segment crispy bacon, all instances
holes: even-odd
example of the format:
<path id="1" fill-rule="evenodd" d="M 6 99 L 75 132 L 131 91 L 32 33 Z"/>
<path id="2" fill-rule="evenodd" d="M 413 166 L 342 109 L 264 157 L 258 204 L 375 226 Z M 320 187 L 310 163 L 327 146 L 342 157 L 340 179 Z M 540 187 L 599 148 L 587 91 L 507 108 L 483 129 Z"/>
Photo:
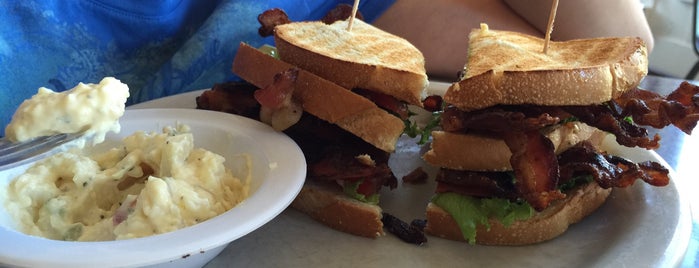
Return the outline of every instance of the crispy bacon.
<path id="1" fill-rule="evenodd" d="M 684 107 L 681 103 L 668 101 L 664 99 L 658 93 L 644 90 L 636 89 L 627 92 L 613 102 L 623 109 L 621 113 L 622 116 L 632 116 L 634 122 L 638 124 L 651 126 L 657 128 L 662 128 L 672 123 L 673 119 L 677 119 L 683 114 L 682 110 Z"/>
<path id="2" fill-rule="evenodd" d="M 421 245 L 427 242 L 427 237 L 424 235 L 423 228 L 416 224 L 409 224 L 394 216 L 386 212 L 382 212 L 382 222 L 387 231 L 394 234 L 404 241 L 412 244 Z"/>
<path id="3" fill-rule="evenodd" d="M 638 163 L 638 164 L 622 157 L 599 153 L 593 146 L 586 142 L 582 143 L 562 153 L 558 158 L 561 180 L 567 181 L 578 175 L 583 174 L 592 175 L 595 181 L 603 188 L 609 188 L 613 187 L 622 188 L 631 186 L 638 178 L 653 186 L 664 186 L 669 184 L 668 170 L 658 163 L 649 161 Z"/>
<path id="4" fill-rule="evenodd" d="M 387 155 L 377 155 L 379 159 L 375 159 L 375 164 L 371 165 L 357 159 L 357 155 L 358 150 L 354 150 L 357 146 L 362 147 L 360 144 L 354 144 L 354 148 L 350 149 L 344 145 L 342 147 L 327 145 L 322 148 L 319 155 L 316 154 L 315 161 L 308 161 L 308 171 L 307 178 L 319 181 L 333 181 L 352 182 L 363 181 L 358 192 L 367 196 L 378 192 L 382 186 L 386 186 L 392 189 L 397 188 L 397 179 L 393 174 L 387 162 L 388 156 L 386 152 L 375 152 L 381 154 L 385 153 Z"/>
<path id="5" fill-rule="evenodd" d="M 681 103 L 686 106 L 693 106 L 696 112 L 696 107 L 699 106 L 699 86 L 690 83 L 686 81 L 681 83 L 677 89 L 668 95 L 667 99 L 672 101 L 676 101 Z"/>
<path id="6" fill-rule="evenodd" d="M 635 180 L 640 179 L 649 184 L 655 186 L 665 186 L 669 184 L 669 176 L 668 178 L 669 171 L 659 163 L 650 161 L 646 161 L 638 163 L 635 163 L 619 156 L 605 155 L 605 157 L 609 162 L 614 164 L 622 170 L 621 174 L 617 179 L 610 184 L 614 187 L 626 187 L 632 185 Z"/>
<path id="7" fill-rule="evenodd" d="M 558 163 L 554 151 L 554 147 L 551 141 L 537 130 L 530 130 L 526 132 L 520 131 L 507 131 L 500 134 L 512 153 L 510 160 L 511 165 L 515 174 L 517 191 L 530 205 L 538 211 L 542 211 L 553 201 L 565 198 L 564 194 L 557 190 L 558 178 Z"/>
<path id="8" fill-rule="evenodd" d="M 327 13 L 321 20 L 322 21 L 327 24 L 331 24 L 339 20 L 344 20 L 348 18 L 352 15 L 352 11 L 353 7 L 348 4 L 339 4 Z M 358 10 L 354 17 L 362 20 L 364 19 L 361 13 Z"/>
<path id="9" fill-rule="evenodd" d="M 489 172 L 463 171 L 441 168 L 437 174 L 436 178 L 437 184 L 436 193 L 453 192 L 463 195 L 478 197 L 494 197 L 512 199 L 516 199 L 517 197 L 511 176 L 504 172 Z"/>
<path id="10" fill-rule="evenodd" d="M 699 87 L 686 82 L 682 82 L 679 87 L 665 98 L 654 92 L 637 88 L 629 91 L 613 101 L 622 109 L 621 114 L 624 116 L 631 116 L 636 124 L 661 128 L 672 124 L 677 127 L 685 133 L 690 134 L 695 127 L 699 118 Z"/>
<path id="11" fill-rule="evenodd" d="M 359 138 L 333 124 L 329 123 L 307 113 L 303 113 L 300 121 L 283 131 L 299 145 L 306 158 L 308 169 L 308 179 L 330 181 L 340 180 L 355 181 L 363 179 L 368 183 L 363 184 L 360 193 L 370 195 L 377 192 L 381 187 L 386 186 L 392 189 L 397 187 L 397 180 L 388 166 L 389 154 L 363 141 Z M 229 112 L 259 120 L 261 105 L 255 100 L 253 92 L 257 88 L 246 83 L 228 83 L 215 86 L 197 98 L 197 108 Z M 370 165 L 357 160 L 356 156 L 362 154 L 369 154 L 376 164 Z"/>
<path id="12" fill-rule="evenodd" d="M 653 186 L 664 186 L 669 184 L 669 171 L 659 163 L 648 161 L 636 163 L 624 158 L 598 152 L 589 142 L 582 142 L 557 156 L 557 161 L 559 168 L 560 181 L 556 188 L 560 185 L 580 176 L 589 175 L 603 188 L 622 188 L 630 186 L 639 179 Z M 513 186 L 509 175 L 504 172 L 484 172 L 451 170 L 442 168 L 436 178 L 438 184 L 436 193 L 452 192 L 475 197 L 495 197 L 515 200 L 521 196 L 518 184 L 522 181 L 518 178 Z"/>
<path id="13" fill-rule="evenodd" d="M 548 207 L 549 203 L 555 200 L 564 198 L 566 196 L 556 189 L 558 181 L 558 168 L 553 145 L 550 140 L 540 133 L 541 128 L 558 123 L 560 119 L 533 107 L 517 111 L 505 106 L 501 106 L 468 113 L 464 113 L 453 107 L 446 109 L 442 117 L 442 128 L 447 131 L 475 131 L 479 133 L 486 133 L 494 135 L 503 139 L 512 153 L 510 161 L 516 176 L 518 194 L 526 200 L 536 209 L 540 211 Z"/>
<path id="14" fill-rule="evenodd" d="M 357 191 L 362 194 L 369 195 L 377 192 L 381 187 L 386 186 L 392 189 L 397 187 L 397 179 L 393 174 L 388 164 L 390 154 L 375 147 L 335 125 L 304 112 L 300 122 L 283 131 L 296 142 L 304 153 L 307 164 L 307 176 L 309 180 L 333 182 L 338 181 L 344 181 L 355 182 L 359 180 L 365 181 Z M 357 156 L 365 154 L 369 155 L 375 164 L 370 165 L 363 161 L 358 161 Z"/>
<path id="15" fill-rule="evenodd" d="M 691 85 L 683 85 L 665 99 L 652 92 L 636 90 L 615 101 L 598 105 L 546 107 L 540 106 L 496 106 L 467 113 L 448 106 L 443 113 L 441 126 L 446 131 L 493 135 L 504 140 L 513 154 L 510 161 L 516 175 L 516 195 L 524 199 L 539 211 L 547 207 L 550 202 L 565 197 L 557 188 L 559 183 L 566 182 L 581 173 L 593 174 L 595 181 L 604 187 L 626 187 L 632 184 L 635 180 L 640 179 L 651 185 L 658 186 L 666 185 L 669 181 L 667 170 L 658 163 L 648 162 L 637 164 L 619 157 L 602 155 L 590 148 L 586 154 L 581 154 L 576 161 L 569 160 L 572 156 L 556 158 L 549 140 L 539 133 L 542 128 L 558 123 L 561 118 L 574 117 L 587 124 L 614 134 L 620 144 L 631 147 L 637 146 L 649 149 L 658 147 L 659 135 L 649 138 L 648 131 L 625 118 L 631 115 L 642 124 L 662 127 L 671 123 L 691 130 L 696 124 L 697 88 Z M 496 190 L 493 185 L 471 182 L 470 189 L 466 190 L 461 186 L 445 179 L 440 179 L 437 191 L 458 191 L 463 194 L 478 196 L 507 196 L 507 194 Z M 577 153 L 575 149 L 565 155 L 571 155 Z"/>
<path id="16" fill-rule="evenodd" d="M 246 82 L 229 82 L 227 83 L 215 84 L 211 90 L 204 91 L 200 96 L 196 97 L 196 108 L 201 109 L 225 112 L 239 115 L 259 120 L 260 105 L 253 97 L 254 91 L 259 89 L 253 85 Z"/>
<path id="17" fill-rule="evenodd" d="M 303 108 L 301 104 L 293 99 L 293 93 L 298 73 L 298 69 L 293 68 L 279 73 L 274 76 L 273 83 L 254 92 L 254 97 L 261 105 L 259 119 L 263 122 L 273 127 L 275 130 L 282 131 L 297 123 L 300 119 L 303 113 Z"/>
<path id="18" fill-rule="evenodd" d="M 278 25 L 286 24 L 291 22 L 286 13 L 282 9 L 276 8 L 271 9 L 267 10 L 262 13 L 258 15 L 257 19 L 261 26 L 258 30 L 258 34 L 263 37 L 267 37 L 273 35 L 274 28 Z"/>
<path id="19" fill-rule="evenodd" d="M 568 106 L 563 108 L 578 118 L 583 122 L 600 129 L 614 134 L 619 144 L 630 147 L 636 146 L 648 149 L 658 148 L 660 137 L 656 134 L 652 139 L 648 137 L 648 131 L 638 125 L 662 128 L 672 124 L 688 134 L 692 132 L 699 120 L 699 87 L 683 82 L 678 88 L 666 97 L 653 92 L 637 88 L 629 91 L 614 100 L 601 105 L 585 106 Z M 634 123 L 627 121 L 626 117 L 631 117 Z"/>
<path id="20" fill-rule="evenodd" d="M 445 108 L 441 116 L 440 127 L 445 131 L 451 132 L 455 132 L 464 131 L 465 128 L 462 117 L 464 112 L 459 110 L 452 106 L 448 106 L 450 107 Z"/>
<path id="21" fill-rule="evenodd" d="M 361 89 L 356 89 L 352 90 L 356 93 L 370 100 L 376 104 L 376 105 L 394 115 L 402 119 L 402 120 L 406 120 L 410 116 L 407 104 L 390 95 L 378 92 Z"/>
<path id="22" fill-rule="evenodd" d="M 336 181 L 334 180 L 356 181 L 368 177 L 377 177 L 384 176 L 391 173 L 389 167 L 384 163 L 380 163 L 373 165 L 368 164 L 357 159 L 355 154 L 343 153 L 342 148 L 333 148 L 333 146 L 329 146 L 321 153 L 325 156 L 318 159 L 320 160 L 309 165 L 309 176 L 319 179 Z"/>
<path id="23" fill-rule="evenodd" d="M 567 150 L 559 155 L 558 159 L 560 170 L 560 182 L 566 182 L 583 174 L 588 174 L 593 176 L 595 181 L 596 181 L 601 185 L 606 185 L 605 182 L 613 181 L 616 176 L 619 172 L 618 168 L 614 165 L 610 163 L 587 142 L 583 142 L 578 145 Z"/>
<path id="24" fill-rule="evenodd" d="M 559 122 L 560 118 L 552 116 L 548 113 L 539 113 L 534 116 L 529 116 L 522 111 L 515 111 L 510 109 L 513 107 L 497 106 L 473 112 L 463 112 L 452 106 L 446 108 L 442 117 L 441 127 L 446 131 L 454 132 L 461 131 L 485 131 L 493 133 L 501 133 L 514 130 L 523 131 L 537 130 L 547 126 L 555 124 Z"/>
<path id="25" fill-rule="evenodd" d="M 293 68 L 275 75 L 274 78 L 273 83 L 264 88 L 262 88 L 254 92 L 254 97 L 263 107 L 267 107 L 272 109 L 276 109 L 280 107 L 292 97 L 295 82 L 298 76 L 298 69 Z"/>
<path id="26" fill-rule="evenodd" d="M 429 112 L 433 112 L 442 111 L 444 102 L 442 96 L 438 95 L 430 95 L 425 98 L 422 102 L 423 106 L 424 109 Z"/>
<path id="27" fill-rule="evenodd" d="M 637 146 L 648 149 L 654 149 L 659 147 L 660 138 L 657 134 L 651 138 L 647 130 L 639 125 L 661 128 L 671 123 L 689 135 L 695 127 L 699 118 L 699 87 L 683 81 L 679 87 L 665 98 L 656 93 L 638 88 L 627 92 L 617 99 L 599 105 L 546 107 L 540 106 L 497 106 L 467 113 L 462 112 L 453 107 L 446 108 L 442 117 L 441 127 L 447 131 L 476 131 L 483 130 L 497 133 L 502 130 L 513 129 L 531 129 L 557 123 L 554 119 L 565 118 L 571 115 L 583 122 L 604 131 L 614 134 L 619 144 L 629 147 Z M 629 121 L 627 117 L 632 118 L 633 122 Z"/>
<path id="28" fill-rule="evenodd" d="M 418 167 L 406 175 L 402 177 L 402 181 L 405 183 L 412 184 L 421 184 L 427 182 L 427 181 L 429 177 L 428 173 L 421 167 Z"/>
<path id="29" fill-rule="evenodd" d="M 675 91 L 668 95 L 667 99 L 671 101 L 677 101 L 687 108 L 683 111 L 686 111 L 684 118 L 673 121 L 673 125 L 674 125 L 687 134 L 691 134 L 692 131 L 696 126 L 699 119 L 699 86 L 691 84 L 685 81 Z"/>
<path id="30" fill-rule="evenodd" d="M 272 8 L 258 15 L 257 19 L 261 26 L 258 28 L 258 34 L 263 37 L 273 36 L 275 26 L 291 23 L 291 21 L 288 16 L 282 9 L 276 8 Z M 336 21 L 340 20 L 344 20 L 348 18 L 352 15 L 352 6 L 347 4 L 339 4 L 327 13 L 321 20 L 322 21 L 327 24 L 331 24 Z M 361 13 L 358 10 L 354 17 L 362 20 L 364 19 Z"/>
<path id="31" fill-rule="evenodd" d="M 648 149 L 653 149 L 658 148 L 660 137 L 656 134 L 651 140 L 648 136 L 648 131 L 645 129 L 625 120 L 623 115 L 615 111 L 610 103 L 605 104 L 585 106 L 564 106 L 563 108 L 581 121 L 589 125 L 610 133 L 614 134 L 618 143 L 628 147 L 634 147 L 636 146 Z"/>

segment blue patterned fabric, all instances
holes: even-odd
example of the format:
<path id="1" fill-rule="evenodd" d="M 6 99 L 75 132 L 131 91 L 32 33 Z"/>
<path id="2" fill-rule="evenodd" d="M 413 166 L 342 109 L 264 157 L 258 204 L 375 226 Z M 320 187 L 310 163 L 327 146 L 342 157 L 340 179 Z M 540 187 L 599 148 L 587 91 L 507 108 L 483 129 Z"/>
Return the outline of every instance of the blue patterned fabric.
<path id="1" fill-rule="evenodd" d="M 66 1 L 10 0 L 0 2 L 0 126 L 2 135 L 14 111 L 24 99 L 31 97 L 41 86 L 60 91 L 72 88 L 79 82 L 98 83 L 104 76 L 113 76 L 130 86 L 131 94 L 127 105 L 175 94 L 210 87 L 215 83 L 236 79 L 229 70 L 239 42 L 244 41 L 256 46 L 272 42 L 272 37 L 262 39 L 257 33 L 258 26 L 257 15 L 269 8 L 278 7 L 285 10 L 292 21 L 319 19 L 339 2 L 353 4 L 348 0 L 328 1 L 306 0 L 285 1 L 279 0 L 258 1 L 254 0 L 73 0 Z M 391 5 L 394 1 L 362 0 L 359 8 L 369 23 Z"/>

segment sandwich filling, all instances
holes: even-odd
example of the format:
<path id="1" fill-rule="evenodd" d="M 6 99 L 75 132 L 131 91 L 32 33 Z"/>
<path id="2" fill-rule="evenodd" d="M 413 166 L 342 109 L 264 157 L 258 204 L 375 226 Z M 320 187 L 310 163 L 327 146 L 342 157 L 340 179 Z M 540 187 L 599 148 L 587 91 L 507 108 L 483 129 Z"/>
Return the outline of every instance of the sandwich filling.
<path id="1" fill-rule="evenodd" d="M 336 126 L 307 113 L 302 113 L 299 121 L 284 130 L 301 148 L 306 158 L 308 168 L 307 178 L 318 183 L 337 184 L 349 196 L 360 201 L 374 204 L 378 203 L 379 191 L 384 186 L 394 189 L 397 185 L 397 180 L 388 166 L 389 153 L 379 149 L 367 143 L 356 136 Z M 255 96 L 260 89 L 250 84 L 243 82 L 237 83 L 216 84 L 211 90 L 203 92 L 197 99 L 197 108 L 220 111 L 236 114 L 260 121 L 260 111 L 262 106 Z"/>
<path id="2" fill-rule="evenodd" d="M 297 142 L 306 156 L 308 168 L 307 178 L 312 181 L 339 185 L 348 196 L 360 201 L 373 204 L 378 204 L 378 192 L 384 186 L 394 189 L 397 185 L 397 180 L 388 166 L 389 152 L 367 142 L 336 125 L 315 116 L 310 112 L 303 112 L 303 101 L 294 97 L 294 90 L 299 73 L 298 69 L 292 68 L 275 74 L 273 83 L 259 89 L 247 83 L 216 85 L 212 90 L 205 92 L 197 100 L 198 108 L 224 111 L 249 117 L 267 123 L 277 130 L 283 131 Z M 378 107 L 402 120 L 407 128 L 410 126 L 408 105 L 405 101 L 391 95 L 374 90 L 351 88 L 352 92 L 369 100 Z M 278 26 L 292 23 L 283 11 L 278 9 L 269 9 L 257 17 L 261 25 L 259 31 L 262 36 L 274 35 L 274 29 Z M 339 8 L 330 13 L 321 21 L 326 24 L 331 24 L 348 16 L 350 10 Z M 280 56 L 275 47 L 267 45 L 258 50 L 279 60 Z M 236 95 L 226 97 L 222 95 Z"/>
<path id="3" fill-rule="evenodd" d="M 487 225 L 487 219 L 497 219 L 506 226 L 516 220 L 524 220 L 532 216 L 535 211 L 544 211 L 553 201 L 564 199 L 568 190 L 587 183 L 597 183 L 601 188 L 627 187 L 639 179 L 653 186 L 664 186 L 669 183 L 668 170 L 658 163 L 649 161 L 638 163 L 598 151 L 589 141 L 583 141 L 557 155 L 551 141 L 544 134 L 546 130 L 579 121 L 615 136 L 618 143 L 630 147 L 636 146 L 648 149 L 658 148 L 660 137 L 656 135 L 650 138 L 646 129 L 638 125 L 661 128 L 671 124 L 690 134 L 699 119 L 697 111 L 699 88 L 685 82 L 676 90 L 666 97 L 638 88 L 628 91 L 619 98 L 598 105 L 582 106 L 568 106 L 500 105 L 474 111 L 466 112 L 451 106 L 444 109 L 440 125 L 444 131 L 462 134 L 491 136 L 503 140 L 512 154 L 510 161 L 512 172 L 457 170 L 442 168 L 437 177 L 438 184 L 433 202 L 451 214 L 461 229 L 465 240 L 475 243 L 475 225 Z"/>

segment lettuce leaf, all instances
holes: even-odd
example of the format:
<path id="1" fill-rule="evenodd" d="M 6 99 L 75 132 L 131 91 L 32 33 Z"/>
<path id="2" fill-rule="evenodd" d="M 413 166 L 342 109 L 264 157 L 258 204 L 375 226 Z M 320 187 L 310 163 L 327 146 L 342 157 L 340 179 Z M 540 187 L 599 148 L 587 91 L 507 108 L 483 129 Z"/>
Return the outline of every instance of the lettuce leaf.
<path id="1" fill-rule="evenodd" d="M 279 56 L 276 47 L 269 45 L 265 44 L 258 48 L 258 50 L 264 53 L 277 59 L 279 59 Z"/>
<path id="2" fill-rule="evenodd" d="M 509 226 L 517 220 L 524 220 L 528 219 L 534 215 L 534 210 L 527 202 L 511 202 L 510 200 L 497 198 L 476 198 L 449 192 L 437 194 L 433 197 L 432 202 L 448 212 L 454 219 L 457 223 L 465 240 L 471 244 L 475 244 L 476 238 L 476 226 L 480 224 L 489 229 L 490 225 L 487 220 L 491 218 L 498 220 L 505 226 Z"/>
<path id="3" fill-rule="evenodd" d="M 558 189 L 562 192 L 566 192 L 572 190 L 572 189 L 582 185 L 587 185 L 585 184 L 590 183 L 595 180 L 594 179 L 592 175 L 580 175 L 582 176 L 577 176 L 572 178 L 572 179 L 565 183 L 563 183 L 558 185 Z"/>
<path id="4" fill-rule="evenodd" d="M 426 125 L 421 128 L 418 123 L 409 119 L 404 120 L 404 133 L 408 136 L 412 138 L 419 136 L 421 137 L 417 144 L 421 145 L 426 144 L 430 137 L 432 131 L 438 127 L 440 123 L 442 111 L 435 111 L 437 112 L 432 112 L 430 121 Z M 411 112 L 410 116 L 415 115 L 415 114 Z"/>

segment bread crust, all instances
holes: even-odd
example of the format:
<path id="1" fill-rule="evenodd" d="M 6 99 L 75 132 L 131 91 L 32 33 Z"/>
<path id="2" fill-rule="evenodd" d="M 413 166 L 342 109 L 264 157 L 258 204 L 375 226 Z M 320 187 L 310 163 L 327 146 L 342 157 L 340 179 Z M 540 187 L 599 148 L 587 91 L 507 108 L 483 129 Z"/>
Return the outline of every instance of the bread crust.
<path id="1" fill-rule="evenodd" d="M 319 21 L 290 23 L 275 27 L 275 45 L 282 60 L 309 71 L 348 89 L 361 88 L 387 94 L 395 97 L 410 104 L 422 107 L 422 100 L 426 95 L 426 89 L 428 82 L 424 64 L 424 57 L 420 51 L 407 41 L 399 37 L 392 35 L 359 20 L 355 18 L 352 31 L 347 31 L 347 21 L 338 21 L 330 25 Z"/>
<path id="2" fill-rule="evenodd" d="M 434 166 L 457 170 L 488 171 L 503 171 L 512 170 L 510 162 L 511 152 L 503 140 L 493 137 L 469 134 L 453 133 L 441 131 L 432 131 L 433 138 L 429 150 L 422 156 L 425 161 Z M 545 134 L 553 143 L 556 154 L 564 151 L 578 143 L 586 140 L 592 142 L 596 146 L 600 144 L 606 134 L 595 128 L 580 122 L 569 122 L 549 130 Z"/>
<path id="3" fill-rule="evenodd" d="M 606 200 L 612 190 L 601 188 L 597 183 L 593 182 L 584 186 L 571 190 L 565 199 L 556 201 L 544 211 L 536 213 L 532 218 L 524 221 L 516 221 L 507 228 L 498 221 L 490 219 L 491 227 L 489 231 L 482 225 L 477 226 L 476 233 L 476 243 L 482 245 L 513 246 L 534 244 L 552 239 L 564 233 L 570 225 L 578 222 L 598 209 Z M 454 219 L 444 210 L 435 204 L 429 203 L 426 210 L 427 225 L 424 231 L 431 235 L 458 241 L 466 241 Z"/>
<path id="4" fill-rule="evenodd" d="M 561 105 L 585 105 L 596 104 L 614 99 L 638 85 L 647 72 L 648 68 L 647 49 L 642 39 L 629 37 L 584 39 L 550 43 L 548 54 L 542 53 L 543 39 L 515 32 L 489 30 L 486 26 L 471 32 L 469 39 L 469 55 L 463 79 L 450 87 L 444 97 L 445 101 L 465 111 L 477 110 L 498 104 L 513 105 L 526 104 L 556 106 Z"/>
<path id="5" fill-rule="evenodd" d="M 290 206 L 308 215 L 317 221 L 334 229 L 351 234 L 371 238 L 376 238 L 384 235 L 382 219 L 382 211 L 379 206 L 361 202 L 347 196 L 341 191 L 337 185 L 327 185 L 319 183 L 311 183 L 307 182 Z"/>
<path id="6" fill-rule="evenodd" d="M 390 114 L 368 99 L 300 68 L 293 97 L 302 105 L 303 109 L 319 118 L 334 124 L 351 133 L 380 149 L 389 152 L 393 152 L 398 138 L 402 134 L 404 127 L 403 121 L 399 118 Z M 247 44 L 241 43 L 233 63 L 232 71 L 245 80 L 261 88 L 272 83 L 274 75 L 294 67 L 294 66 L 265 54 Z"/>

